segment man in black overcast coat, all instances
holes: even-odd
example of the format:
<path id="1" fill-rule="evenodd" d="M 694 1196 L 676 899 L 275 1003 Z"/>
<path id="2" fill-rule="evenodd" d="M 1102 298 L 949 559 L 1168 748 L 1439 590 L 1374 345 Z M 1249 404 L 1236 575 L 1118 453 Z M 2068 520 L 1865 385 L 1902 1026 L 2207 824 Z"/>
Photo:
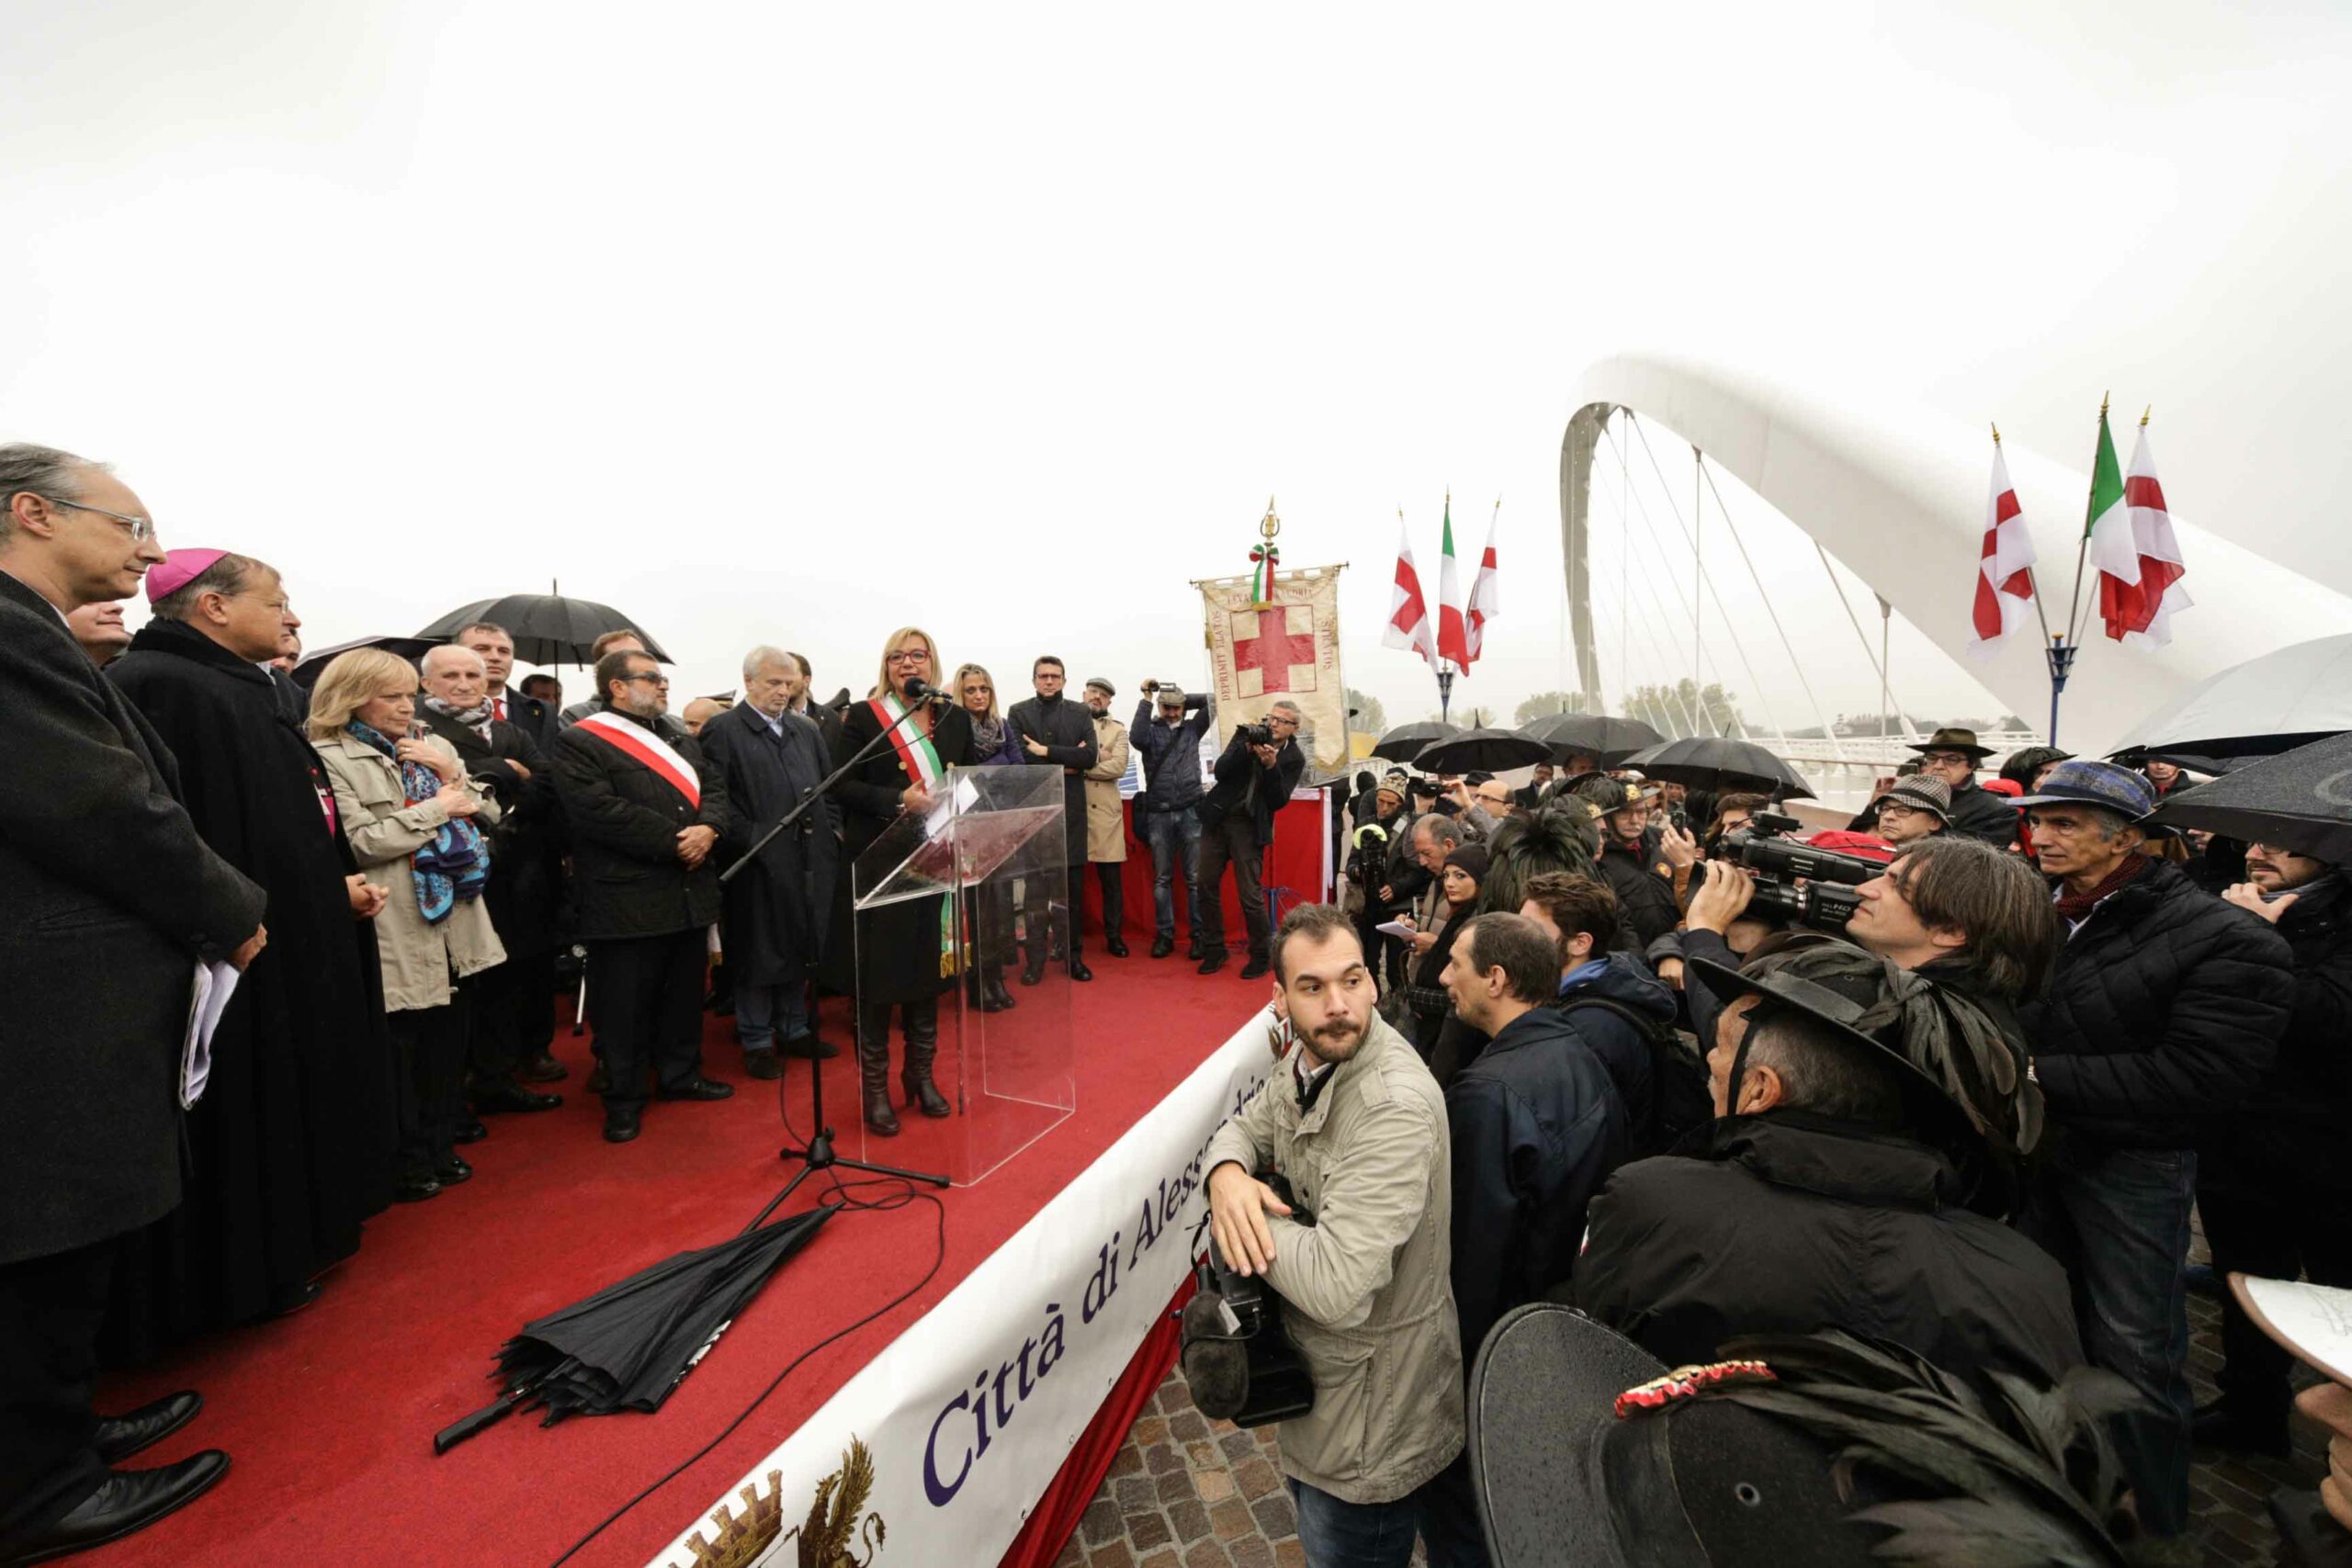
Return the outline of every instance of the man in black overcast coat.
<path id="1" fill-rule="evenodd" d="M 1272 922 L 1261 886 L 1264 854 L 1274 840 L 1274 819 L 1305 770 L 1306 756 L 1295 739 L 1304 716 L 1295 704 L 1283 698 L 1271 705 L 1264 721 L 1272 738 L 1268 743 L 1252 740 L 1248 726 L 1238 726 L 1213 769 L 1213 785 L 1196 807 L 1201 828 L 1198 870 L 1199 904 L 1193 919 L 1203 957 L 1198 971 L 1205 976 L 1221 968 L 1227 957 L 1221 886 L 1226 867 L 1231 864 L 1249 944 L 1249 958 L 1241 977 L 1254 979 L 1271 972 Z"/>
<path id="2" fill-rule="evenodd" d="M 163 555 L 139 497 L 96 465 L 46 447 L 0 446 L 0 993 L 9 999 L 0 1041 L 0 1558 L 61 1554 L 137 1530 L 193 1500 L 227 1472 L 227 1456 L 212 1450 L 154 1471 L 114 1471 L 111 1466 L 190 1420 L 202 1402 L 183 1393 L 112 1421 L 95 1415 L 96 1345 L 119 1238 L 166 1213 L 180 1198 L 179 1058 L 196 961 L 224 959 L 243 969 L 264 945 L 264 893 L 206 846 L 177 800 L 172 756 L 83 653 L 63 619 L 76 606 L 128 597 Z"/>
<path id="3" fill-rule="evenodd" d="M 1050 908 L 1043 882 L 1029 878 L 1023 897 L 1028 951 L 1022 983 L 1034 986 L 1041 979 L 1049 953 L 1044 932 L 1050 923 L 1057 947 L 1066 936 L 1069 976 L 1076 982 L 1092 978 L 1081 957 L 1082 891 L 1075 883 L 1087 863 L 1087 816 L 1083 774 L 1097 764 L 1098 750 L 1092 715 L 1087 707 L 1063 695 L 1067 674 L 1058 658 L 1042 655 L 1033 665 L 1034 697 L 1012 705 L 1006 716 L 1031 765 L 1062 768 L 1066 817 L 1063 901 Z"/>

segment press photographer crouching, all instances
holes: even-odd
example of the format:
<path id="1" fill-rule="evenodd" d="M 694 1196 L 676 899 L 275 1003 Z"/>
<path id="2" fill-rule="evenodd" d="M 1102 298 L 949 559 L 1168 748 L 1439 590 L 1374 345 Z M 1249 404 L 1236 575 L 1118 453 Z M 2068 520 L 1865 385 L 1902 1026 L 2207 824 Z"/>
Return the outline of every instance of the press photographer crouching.
<path id="1" fill-rule="evenodd" d="M 1295 908 L 1273 937 L 1274 1005 L 1299 1038 L 1275 1076 L 1211 1142 L 1205 1161 L 1214 1243 L 1237 1273 L 1263 1279 L 1283 1300 L 1286 1330 L 1313 1379 L 1313 1408 L 1280 1424 L 1280 1451 L 1307 1562 L 1406 1568 L 1420 1522 L 1419 1490 L 1454 1458 L 1464 1442 L 1463 1362 L 1450 1280 L 1451 1186 L 1446 1111 L 1434 1080 L 1411 1046 L 1374 1013 L 1376 986 L 1347 917 L 1329 905 Z M 1315 1224 L 1299 1224 L 1290 1204 L 1252 1172 L 1281 1173 Z"/>

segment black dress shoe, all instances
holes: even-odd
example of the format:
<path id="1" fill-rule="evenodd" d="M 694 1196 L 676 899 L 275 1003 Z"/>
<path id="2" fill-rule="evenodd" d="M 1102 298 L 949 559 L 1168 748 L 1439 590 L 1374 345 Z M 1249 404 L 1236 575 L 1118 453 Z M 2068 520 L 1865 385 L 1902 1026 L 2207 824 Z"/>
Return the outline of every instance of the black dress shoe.
<path id="1" fill-rule="evenodd" d="M 639 1114 L 633 1111 L 627 1111 L 607 1110 L 603 1134 L 606 1143 L 616 1144 L 626 1143 L 638 1138 L 640 1129 Z"/>
<path id="2" fill-rule="evenodd" d="M 1149 956 L 1154 959 L 1165 958 L 1173 952 L 1174 944 L 1172 938 L 1162 936 L 1156 937 L 1149 951 Z"/>
<path id="3" fill-rule="evenodd" d="M 283 1317 L 298 1313 L 313 1303 L 323 1292 L 322 1281 L 312 1280 L 277 1293 L 273 1297 L 268 1310 L 272 1317 Z M 114 1457 L 102 1454 L 102 1458 Z"/>
<path id="4" fill-rule="evenodd" d="M 109 1467 L 141 1451 L 187 1425 L 203 1408 L 201 1394 L 191 1391 L 175 1393 L 116 1417 L 102 1417 L 98 1422 L 94 1444 L 100 1461 Z"/>
<path id="5" fill-rule="evenodd" d="M 515 1077 L 525 1082 L 542 1083 L 561 1081 L 568 1077 L 568 1069 L 548 1053 L 541 1052 L 516 1068 Z"/>
<path id="6" fill-rule="evenodd" d="M 1222 969 L 1227 961 L 1227 955 L 1222 950 L 1204 953 L 1196 972 L 1204 976 L 1212 975 Z"/>
<path id="7" fill-rule="evenodd" d="M 837 1058 L 841 1054 L 840 1048 L 824 1041 L 812 1032 L 797 1036 L 784 1042 L 779 1048 L 782 1055 L 803 1060 L 829 1060 Z"/>
<path id="8" fill-rule="evenodd" d="M 1268 958 L 1252 956 L 1239 973 L 1239 977 L 1245 980 L 1259 978 L 1272 973 L 1272 964 Z"/>
<path id="9" fill-rule="evenodd" d="M 1105 940 L 1105 951 L 1112 956 L 1124 959 L 1131 955 L 1128 945 L 1123 938 L 1112 937 Z"/>
<path id="10" fill-rule="evenodd" d="M 1034 987 L 1040 983 L 1043 977 L 1045 967 L 1043 964 L 1031 964 L 1024 965 L 1020 976 L 1020 983 L 1026 987 Z"/>
<path id="11" fill-rule="evenodd" d="M 658 1090 L 658 1097 L 663 1100 L 709 1101 L 722 1100 L 733 1097 L 733 1086 L 696 1075 L 674 1086 L 662 1088 Z"/>
<path id="12" fill-rule="evenodd" d="M 17 1544 L 7 1562 L 12 1565 L 31 1564 L 85 1550 L 129 1536 L 186 1506 L 219 1482 L 231 1466 L 227 1454 L 211 1449 L 171 1465 L 151 1470 L 110 1472 L 94 1493 L 51 1526 Z"/>
<path id="13" fill-rule="evenodd" d="M 1069 964 L 1069 974 L 1071 980 L 1078 982 L 1089 982 L 1093 977 L 1091 970 L 1085 964 L 1082 959 L 1073 958 Z"/>
<path id="14" fill-rule="evenodd" d="M 1005 985 L 1001 971 L 992 971 L 983 981 L 983 1010 L 991 1012 L 1012 1010 L 1017 1004 Z"/>
<path id="15" fill-rule="evenodd" d="M 469 1118 L 459 1122 L 453 1132 L 452 1142 L 458 1145 L 471 1145 L 484 1140 L 488 1135 L 488 1129 L 479 1119 Z"/>
<path id="16" fill-rule="evenodd" d="M 492 1113 L 545 1111 L 561 1107 L 562 1096 L 528 1089 L 510 1079 L 478 1083 L 471 1093 L 471 1107 L 477 1116 Z"/>
<path id="17" fill-rule="evenodd" d="M 453 1156 L 435 1163 L 435 1175 L 444 1188 L 469 1181 L 474 1173 L 473 1168 L 465 1159 Z"/>
<path id="18" fill-rule="evenodd" d="M 392 1190 L 392 1200 L 401 1202 L 413 1202 L 424 1201 L 437 1196 L 442 1189 L 437 1178 L 430 1174 L 402 1176 L 396 1179 Z"/>
<path id="19" fill-rule="evenodd" d="M 756 1080 L 772 1081 L 780 1077 L 782 1072 L 777 1051 L 772 1048 L 747 1049 L 742 1055 L 746 1076 Z"/>

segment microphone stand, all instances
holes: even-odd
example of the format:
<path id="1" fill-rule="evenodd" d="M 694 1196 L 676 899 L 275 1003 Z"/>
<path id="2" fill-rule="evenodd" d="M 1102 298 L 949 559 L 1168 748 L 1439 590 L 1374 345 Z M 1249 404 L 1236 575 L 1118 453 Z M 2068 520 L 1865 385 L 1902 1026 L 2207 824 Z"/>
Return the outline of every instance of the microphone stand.
<path id="1" fill-rule="evenodd" d="M 799 1185 L 816 1172 L 839 1167 L 946 1188 L 952 1184 L 946 1175 L 914 1171 L 839 1156 L 834 1148 L 834 1131 L 825 1122 L 822 1060 L 811 1059 L 814 1132 L 806 1147 L 785 1146 L 777 1157 L 800 1162 L 801 1168 L 753 1223 L 753 1228 L 791 1197 Z M 765 847 L 883 745 L 899 728 L 930 704 L 927 697 L 876 735 L 816 786 L 777 821 L 743 855 L 719 874 L 722 886 L 746 869 Z M 855 1045 L 855 1005 L 853 998 L 853 1049 Z"/>

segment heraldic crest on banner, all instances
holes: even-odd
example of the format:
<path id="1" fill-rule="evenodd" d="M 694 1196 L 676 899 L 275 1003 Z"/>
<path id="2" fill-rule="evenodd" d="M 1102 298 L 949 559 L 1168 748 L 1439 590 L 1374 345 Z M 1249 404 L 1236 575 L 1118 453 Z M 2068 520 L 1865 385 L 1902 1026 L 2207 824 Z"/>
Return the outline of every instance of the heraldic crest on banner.
<path id="1" fill-rule="evenodd" d="M 1200 581 L 1219 728 L 1228 733 L 1234 725 L 1258 722 L 1277 699 L 1295 702 L 1305 717 L 1301 739 L 1318 768 L 1340 767 L 1347 757 L 1347 711 L 1340 661 L 1338 589 L 1341 565 L 1281 571 L 1275 536 L 1281 525 L 1271 502 L 1260 526 L 1261 540 L 1249 554 L 1254 570 L 1247 576 Z"/>

